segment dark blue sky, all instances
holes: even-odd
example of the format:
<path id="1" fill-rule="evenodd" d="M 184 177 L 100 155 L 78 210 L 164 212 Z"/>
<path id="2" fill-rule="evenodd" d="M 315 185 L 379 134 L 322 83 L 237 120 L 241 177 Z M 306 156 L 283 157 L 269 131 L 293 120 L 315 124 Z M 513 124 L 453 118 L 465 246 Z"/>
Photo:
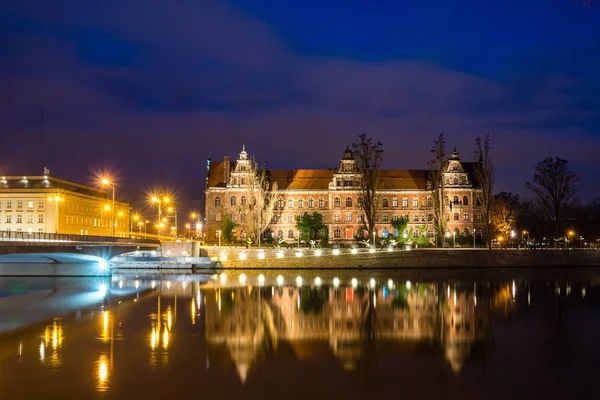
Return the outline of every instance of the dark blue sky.
<path id="1" fill-rule="evenodd" d="M 586 201 L 599 195 L 600 174 L 600 7 L 587 10 L 570 0 L 432 1 L 273 0 L 197 1 L 128 0 L 95 2 L 63 0 L 4 0 L 0 17 L 0 125 L 2 153 L 0 174 L 15 175 L 40 173 L 44 159 L 55 176 L 90 184 L 92 171 L 114 171 L 131 200 L 153 187 L 172 187 L 188 207 L 199 207 L 203 195 L 206 157 L 236 156 L 244 142 L 249 152 L 274 168 L 318 168 L 335 166 L 345 147 L 363 131 L 385 144 L 385 168 L 425 168 L 433 138 L 444 131 L 450 147 L 456 145 L 464 159 L 471 160 L 474 136 L 491 133 L 497 173 L 496 189 L 522 192 L 536 162 L 549 155 L 569 159 L 581 177 L 581 197 Z M 39 146 L 39 113 L 45 107 L 45 153 Z"/>

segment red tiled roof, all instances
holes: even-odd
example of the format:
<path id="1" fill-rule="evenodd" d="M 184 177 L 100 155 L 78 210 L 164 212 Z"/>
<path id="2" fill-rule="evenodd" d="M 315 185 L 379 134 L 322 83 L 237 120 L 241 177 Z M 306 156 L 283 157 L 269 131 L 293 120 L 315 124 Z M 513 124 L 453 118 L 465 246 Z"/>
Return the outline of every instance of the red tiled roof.
<path id="1" fill-rule="evenodd" d="M 380 190 L 425 190 L 429 171 L 425 170 L 381 170 L 380 175 L 382 182 Z"/>
<path id="2" fill-rule="evenodd" d="M 334 170 L 270 170 L 272 182 L 277 183 L 279 190 L 327 190 L 329 185 L 333 178 Z"/>

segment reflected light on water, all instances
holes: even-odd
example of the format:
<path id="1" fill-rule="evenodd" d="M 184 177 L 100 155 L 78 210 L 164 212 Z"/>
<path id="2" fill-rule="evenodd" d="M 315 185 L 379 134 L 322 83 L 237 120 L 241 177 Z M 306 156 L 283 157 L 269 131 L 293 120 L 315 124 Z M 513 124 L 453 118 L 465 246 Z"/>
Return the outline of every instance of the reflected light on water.
<path id="1" fill-rule="evenodd" d="M 220 276 L 220 280 L 221 284 L 225 284 L 227 280 L 227 275 L 225 273 L 221 273 Z"/>
<path id="2" fill-rule="evenodd" d="M 167 329 L 170 330 L 171 330 L 172 326 L 172 312 L 170 306 L 169 307 L 167 310 Z"/>
<path id="3" fill-rule="evenodd" d="M 358 284 L 358 280 L 356 278 L 352 278 L 351 283 L 351 284 L 353 288 L 357 288 Z"/>
<path id="4" fill-rule="evenodd" d="M 263 274 L 260 274 L 258 277 L 258 281 L 259 285 L 263 285 L 265 281 L 265 278 Z"/>
<path id="5" fill-rule="evenodd" d="M 96 363 L 97 367 L 97 374 L 98 382 L 96 388 L 99 391 L 106 391 L 108 388 L 108 358 L 106 354 L 102 354 Z"/>
<path id="6" fill-rule="evenodd" d="M 191 312 L 192 324 L 194 325 L 196 321 L 196 307 L 195 300 L 196 299 L 192 298 L 191 305 Z"/>
<path id="7" fill-rule="evenodd" d="M 276 279 L 277 283 L 279 286 L 283 285 L 284 281 L 284 279 L 282 275 L 278 275 Z"/>
<path id="8" fill-rule="evenodd" d="M 340 279 L 337 277 L 336 276 L 333 280 L 333 284 L 334 288 L 338 288 L 340 284 Z"/>
<path id="9" fill-rule="evenodd" d="M 40 344 L 39 350 L 40 360 L 43 361 L 44 361 L 45 355 L 45 345 L 43 341 Z"/>
<path id="10" fill-rule="evenodd" d="M 163 347 L 166 349 L 168 347 L 169 343 L 169 332 L 166 328 L 163 333 Z"/>

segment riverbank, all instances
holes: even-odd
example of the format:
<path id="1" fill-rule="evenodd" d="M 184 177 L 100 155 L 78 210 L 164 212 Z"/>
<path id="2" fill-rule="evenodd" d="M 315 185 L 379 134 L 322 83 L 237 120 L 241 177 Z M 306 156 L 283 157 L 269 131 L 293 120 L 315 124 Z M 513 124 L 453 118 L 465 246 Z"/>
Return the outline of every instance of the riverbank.
<path id="1" fill-rule="evenodd" d="M 230 258 L 221 262 L 224 269 L 316 269 L 371 268 L 487 268 L 494 267 L 513 268 L 560 267 L 600 267 L 600 251 L 596 250 L 525 250 L 447 249 L 416 249 L 418 250 L 352 254 L 348 253 L 332 254 L 318 256 L 304 254 L 299 258 L 293 253 L 282 258 L 248 259 L 243 260 Z"/>

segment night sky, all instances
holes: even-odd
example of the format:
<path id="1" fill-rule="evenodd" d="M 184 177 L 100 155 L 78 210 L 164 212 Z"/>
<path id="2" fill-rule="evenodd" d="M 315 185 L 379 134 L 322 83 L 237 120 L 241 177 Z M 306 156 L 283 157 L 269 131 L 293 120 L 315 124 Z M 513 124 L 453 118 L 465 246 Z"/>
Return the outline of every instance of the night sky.
<path id="1" fill-rule="evenodd" d="M 496 189 L 522 193 L 536 162 L 550 155 L 568 159 L 581 177 L 580 196 L 586 202 L 599 195 L 600 163 L 600 7 L 588 10 L 569 0 L 431 1 L 275 0 L 170 0 L 103 0 L 3 0 L 0 15 L 0 175 L 40 175 L 45 163 L 53 176 L 91 185 L 95 171 L 113 171 L 119 183 L 119 191 L 135 204 L 152 188 L 171 187 L 186 209 L 202 207 L 206 159 L 222 160 L 223 155 L 237 156 L 242 146 L 271 168 L 331 168 L 339 162 L 343 150 L 363 131 L 384 144 L 385 168 L 425 168 L 433 138 L 444 131 L 450 151 L 455 144 L 464 160 L 472 160 L 474 136 L 491 133 L 497 174 Z M 44 151 L 40 144 L 40 110 L 44 107 Z"/>

